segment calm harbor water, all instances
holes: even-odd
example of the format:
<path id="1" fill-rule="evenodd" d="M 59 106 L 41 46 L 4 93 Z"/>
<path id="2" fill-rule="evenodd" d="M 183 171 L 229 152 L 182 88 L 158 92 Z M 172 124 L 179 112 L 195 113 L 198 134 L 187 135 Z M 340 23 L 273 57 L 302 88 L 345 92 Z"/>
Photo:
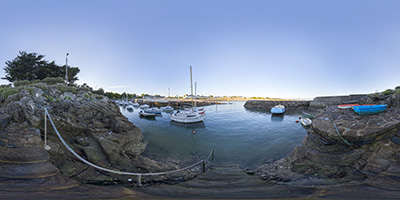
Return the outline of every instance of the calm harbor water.
<path id="1" fill-rule="evenodd" d="M 228 104 L 220 105 L 205 106 L 207 116 L 203 123 L 189 124 L 176 123 L 171 121 L 168 113 L 163 112 L 161 115 L 152 120 L 139 117 L 138 113 L 140 109 L 135 109 L 132 113 L 121 107 L 121 112 L 132 122 L 141 129 L 145 139 L 148 143 L 147 148 L 144 154 L 160 160 L 170 157 L 189 157 L 195 155 L 206 158 L 211 150 L 215 148 L 215 163 L 220 164 L 238 164 L 244 168 L 248 168 L 255 167 L 266 162 L 279 159 L 285 157 L 292 151 L 295 146 L 299 145 L 306 134 L 306 129 L 299 124 L 294 122 L 302 116 L 301 111 L 287 111 L 283 116 L 272 116 L 270 112 L 262 110 L 251 110 L 244 108 L 244 102 L 225 102 Z"/>

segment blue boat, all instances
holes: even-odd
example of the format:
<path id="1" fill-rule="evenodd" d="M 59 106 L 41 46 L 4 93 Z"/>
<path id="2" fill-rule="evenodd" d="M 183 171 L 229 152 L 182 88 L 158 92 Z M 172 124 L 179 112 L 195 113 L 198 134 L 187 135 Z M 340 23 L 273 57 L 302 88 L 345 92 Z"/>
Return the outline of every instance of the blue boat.
<path id="1" fill-rule="evenodd" d="M 274 114 L 283 114 L 285 111 L 285 107 L 282 105 L 277 105 L 271 108 L 271 113 Z"/>
<path id="2" fill-rule="evenodd" d="M 370 115 L 377 114 L 384 111 L 386 109 L 387 105 L 362 105 L 358 106 L 354 106 L 352 107 L 356 114 L 361 115 Z"/>

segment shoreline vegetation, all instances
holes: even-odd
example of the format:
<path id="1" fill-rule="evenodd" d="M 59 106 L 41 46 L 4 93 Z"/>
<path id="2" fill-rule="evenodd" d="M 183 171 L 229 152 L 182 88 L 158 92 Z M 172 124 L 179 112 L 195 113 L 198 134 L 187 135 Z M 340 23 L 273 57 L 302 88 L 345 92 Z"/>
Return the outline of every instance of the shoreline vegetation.
<path id="1" fill-rule="evenodd" d="M 105 92 L 93 89 L 86 85 L 66 85 L 61 78 L 48 78 L 41 81 L 26 81 L 0 87 L 0 116 L 1 126 L 0 149 L 2 153 L 0 157 L 1 181 L 0 194 L 5 198 L 23 199 L 33 195 L 37 198 L 121 198 L 125 197 L 140 198 L 185 198 L 195 196 L 202 198 L 236 198 L 234 191 L 238 191 L 241 198 L 290 198 L 294 197 L 333 198 L 379 198 L 377 192 L 387 198 L 400 198 L 400 185 L 397 180 L 400 179 L 400 160 L 397 156 L 400 152 L 400 87 L 373 94 L 324 97 L 317 97 L 310 101 L 300 101 L 284 99 L 246 99 L 245 107 L 263 109 L 279 102 L 295 109 L 313 109 L 317 112 L 312 125 L 302 143 L 286 157 L 259 167 L 253 170 L 246 171 L 236 168 L 216 168 L 203 174 L 200 168 L 172 176 L 144 177 L 141 183 L 147 187 L 136 187 L 136 180 L 118 175 L 102 172 L 77 161 L 71 154 L 67 152 L 53 132 L 49 130 L 46 141 L 52 150 L 44 150 L 44 132 L 43 107 L 47 108 L 55 120 L 55 124 L 73 149 L 93 163 L 119 170 L 146 173 L 151 172 L 177 170 L 181 167 L 178 160 L 171 162 L 161 162 L 142 156 L 147 144 L 140 130 L 122 115 L 117 105 L 108 98 Z M 388 108 L 385 112 L 371 116 L 357 116 L 349 110 L 339 110 L 336 105 L 347 102 L 387 104 Z M 239 179 L 228 185 L 222 180 L 230 180 L 225 173 L 233 177 L 245 177 L 249 184 L 242 184 Z M 212 104 L 221 101 L 243 101 L 243 98 L 223 98 L 219 100 L 195 100 Z M 332 121 L 336 123 L 337 129 L 351 145 L 345 144 L 335 131 Z M 161 99 L 153 100 L 144 98 L 137 101 L 157 103 Z M 202 181 L 211 184 L 224 190 L 219 190 L 203 185 Z M 178 99 L 185 104 L 191 100 Z M 303 105 L 295 102 L 308 102 Z"/>

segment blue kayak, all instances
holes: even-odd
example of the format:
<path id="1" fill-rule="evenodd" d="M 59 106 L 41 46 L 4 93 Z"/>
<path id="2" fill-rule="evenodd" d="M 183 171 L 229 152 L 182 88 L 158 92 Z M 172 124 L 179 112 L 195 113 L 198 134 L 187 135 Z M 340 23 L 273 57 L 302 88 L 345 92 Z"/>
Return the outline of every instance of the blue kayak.
<path id="1" fill-rule="evenodd" d="M 387 105 L 361 105 L 359 106 L 354 106 L 352 107 L 356 114 L 357 113 L 359 115 L 370 115 L 377 114 L 384 111 L 386 109 Z"/>

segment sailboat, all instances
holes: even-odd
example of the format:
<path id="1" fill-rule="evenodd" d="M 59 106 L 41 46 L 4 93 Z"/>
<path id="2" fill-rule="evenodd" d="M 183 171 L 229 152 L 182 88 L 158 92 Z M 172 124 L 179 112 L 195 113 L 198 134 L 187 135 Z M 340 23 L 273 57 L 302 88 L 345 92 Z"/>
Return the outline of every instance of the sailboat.
<path id="1" fill-rule="evenodd" d="M 183 123 L 193 123 L 202 122 L 205 118 L 205 111 L 203 112 L 195 112 L 194 106 L 193 93 L 192 73 L 192 66 L 190 66 L 190 72 L 191 90 L 192 107 L 193 108 L 186 111 L 178 111 L 172 114 L 171 115 L 171 120 L 176 122 Z"/>

